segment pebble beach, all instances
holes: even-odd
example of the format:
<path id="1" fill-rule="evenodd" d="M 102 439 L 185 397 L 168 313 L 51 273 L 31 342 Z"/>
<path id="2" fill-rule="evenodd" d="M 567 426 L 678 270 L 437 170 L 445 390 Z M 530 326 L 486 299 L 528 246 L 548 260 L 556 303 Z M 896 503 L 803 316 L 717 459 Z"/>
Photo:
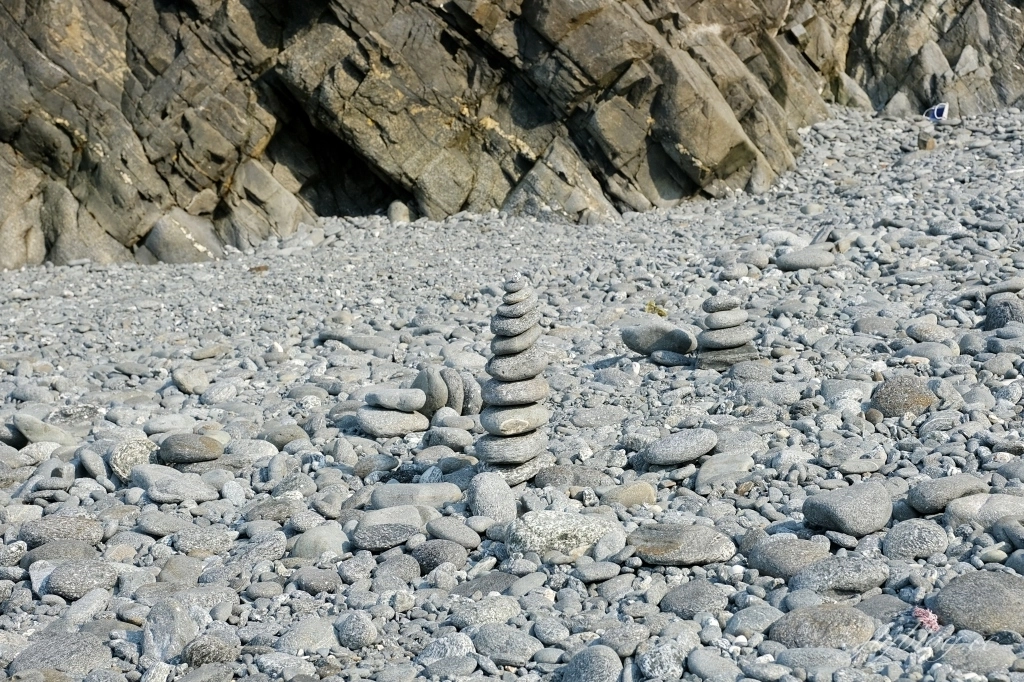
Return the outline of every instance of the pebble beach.
<path id="1" fill-rule="evenodd" d="M 1024 682 L 1024 376 L 1024 259 L 1020 210 L 1024 197 L 1024 115 L 1017 109 L 937 124 L 834 109 L 834 118 L 804 130 L 799 165 L 766 194 L 697 200 L 596 225 L 572 225 L 550 211 L 531 217 L 459 214 L 443 221 L 392 222 L 385 216 L 325 218 L 289 237 L 203 264 L 29 266 L 0 277 L 0 680 L 134 682 L 477 680 L 591 682 L 706 680 L 713 682 L 934 682 L 976 680 Z"/>

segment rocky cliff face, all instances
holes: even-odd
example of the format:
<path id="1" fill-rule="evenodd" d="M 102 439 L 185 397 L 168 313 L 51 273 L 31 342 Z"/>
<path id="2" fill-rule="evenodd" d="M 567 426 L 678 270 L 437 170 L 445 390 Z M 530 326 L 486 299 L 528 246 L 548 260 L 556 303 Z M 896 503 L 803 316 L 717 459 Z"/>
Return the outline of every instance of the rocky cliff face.
<path id="1" fill-rule="evenodd" d="M 1024 12 L 1006 0 L 656 0 L 394 0 L 0 0 L 0 268 L 87 258 L 101 262 L 198 260 L 220 256 L 226 246 L 244 249 L 271 235 L 287 236 L 315 216 L 373 212 L 399 198 L 433 219 L 466 210 L 535 213 L 548 207 L 581 222 L 611 218 L 620 211 L 669 206 L 695 194 L 718 196 L 730 190 L 762 191 L 795 163 L 800 150 L 796 130 L 826 116 L 828 101 L 913 115 L 939 100 L 950 100 L 955 116 L 1019 102 L 1024 96 Z"/>

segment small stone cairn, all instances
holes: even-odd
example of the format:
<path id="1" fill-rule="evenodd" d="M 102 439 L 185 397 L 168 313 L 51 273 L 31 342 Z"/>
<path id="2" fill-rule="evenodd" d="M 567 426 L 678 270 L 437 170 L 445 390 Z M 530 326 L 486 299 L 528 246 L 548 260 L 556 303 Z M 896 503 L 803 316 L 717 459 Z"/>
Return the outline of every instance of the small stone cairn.
<path id="1" fill-rule="evenodd" d="M 365 397 L 366 405 L 357 411 L 357 422 L 363 431 L 378 438 L 403 437 L 409 433 L 425 431 L 424 445 L 446 445 L 458 450 L 472 442 L 472 437 L 468 432 L 475 424 L 469 416 L 479 413 L 481 406 L 481 389 L 473 374 L 446 367 L 427 366 L 422 368 L 410 388 L 381 388 L 368 392 Z"/>
<path id="2" fill-rule="evenodd" d="M 748 318 L 746 311 L 740 309 L 741 302 L 739 298 L 726 294 L 719 294 L 705 300 L 702 305 L 702 310 L 707 314 L 704 320 L 705 330 L 698 335 L 698 368 L 721 370 L 742 361 L 757 359 L 760 355 L 752 342 L 758 332 L 745 324 Z"/>
<path id="3" fill-rule="evenodd" d="M 542 467 L 552 465 L 555 458 L 546 452 L 549 439 L 541 429 L 548 421 L 551 413 L 540 404 L 549 395 L 549 387 L 542 375 L 548 363 L 547 354 L 534 344 L 541 334 L 539 304 L 537 294 L 523 275 L 515 273 L 502 285 L 506 294 L 491 321 L 491 330 L 495 335 L 490 346 L 494 355 L 485 368 L 491 378 L 482 387 L 483 410 L 480 415 L 480 424 L 488 433 L 475 442 L 475 455 L 484 465 L 484 469 L 500 472 L 511 486 L 532 478 Z"/>

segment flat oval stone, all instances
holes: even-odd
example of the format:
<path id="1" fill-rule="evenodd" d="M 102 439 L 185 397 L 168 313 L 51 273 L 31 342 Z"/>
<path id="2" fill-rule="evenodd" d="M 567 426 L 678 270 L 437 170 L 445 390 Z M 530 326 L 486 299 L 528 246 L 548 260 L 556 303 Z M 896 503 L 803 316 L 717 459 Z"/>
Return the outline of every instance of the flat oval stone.
<path id="1" fill-rule="evenodd" d="M 888 491 L 881 483 L 869 481 L 856 484 L 849 487 L 824 492 L 808 497 L 803 504 L 802 510 L 807 523 L 857 537 L 862 537 L 883 528 L 891 518 L 893 510 L 892 501 Z"/>
<path id="2" fill-rule="evenodd" d="M 484 383 L 482 389 L 482 400 L 485 405 L 497 406 L 522 405 L 539 402 L 547 398 L 549 394 L 549 384 L 543 376 L 538 375 L 532 379 L 523 381 L 509 382 L 499 381 L 492 379 Z"/>
<path id="3" fill-rule="evenodd" d="M 645 450 L 643 455 L 648 464 L 664 466 L 682 464 L 695 460 L 711 451 L 716 445 L 718 441 L 717 433 L 708 429 L 697 428 L 684 430 L 669 435 L 653 443 Z"/>
<path id="4" fill-rule="evenodd" d="M 222 444 L 215 439 L 197 434 L 169 434 L 161 443 L 158 455 L 162 461 L 173 464 L 184 464 L 217 460 L 223 453 L 224 449 Z"/>
<path id="5" fill-rule="evenodd" d="M 460 501 L 463 495 L 461 488 L 451 483 L 441 482 L 439 483 L 393 483 L 376 487 L 370 497 L 370 507 L 374 509 L 381 509 L 397 507 L 414 506 L 441 508 L 448 504 Z"/>
<path id="6" fill-rule="evenodd" d="M 628 543 L 636 548 L 637 555 L 646 563 L 658 565 L 684 566 L 701 565 L 727 561 L 736 554 L 736 546 L 728 537 L 711 527 L 703 525 L 658 524 L 640 528 L 629 535 Z"/>
<path id="7" fill-rule="evenodd" d="M 706 299 L 702 304 L 702 310 L 710 314 L 734 309 L 739 307 L 742 303 L 740 299 L 734 296 L 727 294 L 719 294 Z"/>
<path id="8" fill-rule="evenodd" d="M 536 295 L 536 290 L 531 287 L 527 286 L 515 292 L 506 292 L 502 298 L 502 303 L 508 305 L 513 305 L 524 301 L 533 296 L 534 298 Z"/>
<path id="9" fill-rule="evenodd" d="M 375 437 L 381 438 L 400 437 L 415 432 L 426 431 L 430 425 L 427 417 L 417 412 L 410 413 L 367 406 L 361 408 L 357 411 L 356 418 L 359 427 L 365 432 Z"/>
<path id="10" fill-rule="evenodd" d="M 934 609 L 944 623 L 951 623 L 959 629 L 969 629 L 986 636 L 1002 631 L 1010 631 L 1024 634 L 1024 578 L 1016 574 L 981 570 L 970 572 L 952 579 L 934 599 Z"/>
<path id="11" fill-rule="evenodd" d="M 623 343 L 631 350 L 642 355 L 650 355 L 659 351 L 667 351 L 680 354 L 686 354 L 696 349 L 697 345 L 696 337 L 690 330 L 679 328 L 665 320 L 655 319 L 639 325 L 624 327 L 621 332 Z"/>
<path id="12" fill-rule="evenodd" d="M 422 409 L 426 402 L 426 393 L 418 388 L 409 389 L 379 389 L 365 394 L 365 400 L 368 405 L 385 409 L 411 413 Z"/>
<path id="13" fill-rule="evenodd" d="M 539 301 L 535 293 L 518 302 L 510 304 L 506 303 L 498 306 L 497 310 L 497 314 L 502 317 L 509 318 L 518 318 L 537 309 L 539 305 Z"/>
<path id="14" fill-rule="evenodd" d="M 818 269 L 831 266 L 835 263 L 835 255 L 831 252 L 821 248 L 808 248 L 792 251 L 777 257 L 776 264 L 782 271 L 794 271 L 802 269 Z"/>
<path id="15" fill-rule="evenodd" d="M 621 528 L 619 523 L 604 516 L 545 510 L 528 512 L 512 523 L 507 536 L 506 543 L 510 552 L 536 552 L 540 554 L 553 550 L 566 554 L 580 547 L 588 547 L 616 528 Z"/>
<path id="16" fill-rule="evenodd" d="M 549 362 L 549 357 L 545 349 L 534 346 L 523 352 L 515 355 L 499 356 L 492 357 L 487 363 L 486 372 L 495 379 L 508 382 L 521 381 L 534 378 L 545 370 Z"/>
<path id="17" fill-rule="evenodd" d="M 509 276 L 503 284 L 504 291 L 508 293 L 515 293 L 520 291 L 529 286 L 529 281 L 523 274 L 518 272 Z"/>
<path id="18" fill-rule="evenodd" d="M 770 630 L 770 639 L 781 643 L 790 648 L 827 647 L 836 649 L 854 647 L 871 639 L 875 628 L 874 621 L 870 616 L 850 606 L 834 604 L 823 604 L 795 609 L 788 613 L 773 624 Z"/>
<path id="19" fill-rule="evenodd" d="M 550 412 L 541 405 L 534 404 L 525 406 L 499 407 L 487 407 L 481 412 L 480 417 L 481 424 L 488 433 L 498 436 L 512 436 L 524 434 L 534 430 L 546 423 L 550 417 Z"/>
<path id="20" fill-rule="evenodd" d="M 712 350 L 719 350 L 737 348 L 753 340 L 757 335 L 757 331 L 751 327 L 740 326 L 723 329 L 712 329 L 701 332 L 698 336 L 698 344 L 701 349 Z"/>
<path id="21" fill-rule="evenodd" d="M 516 336 L 494 336 L 491 342 L 491 349 L 495 356 L 511 355 L 523 352 L 533 346 L 542 333 L 540 326 L 536 325 Z"/>
<path id="22" fill-rule="evenodd" d="M 475 447 L 475 455 L 480 461 L 492 464 L 521 464 L 531 461 L 544 451 L 548 444 L 548 436 L 541 431 L 535 431 L 521 436 L 505 437 L 486 435 L 477 440 Z"/>
<path id="23" fill-rule="evenodd" d="M 704 319 L 705 326 L 710 330 L 725 329 L 738 326 L 746 322 L 748 318 L 748 314 L 745 310 L 737 309 L 732 309 L 707 315 Z"/>
<path id="24" fill-rule="evenodd" d="M 540 321 L 541 315 L 540 311 L 535 310 L 517 318 L 513 318 L 498 316 L 492 317 L 490 325 L 491 332 L 500 336 L 516 336 L 523 333 Z"/>

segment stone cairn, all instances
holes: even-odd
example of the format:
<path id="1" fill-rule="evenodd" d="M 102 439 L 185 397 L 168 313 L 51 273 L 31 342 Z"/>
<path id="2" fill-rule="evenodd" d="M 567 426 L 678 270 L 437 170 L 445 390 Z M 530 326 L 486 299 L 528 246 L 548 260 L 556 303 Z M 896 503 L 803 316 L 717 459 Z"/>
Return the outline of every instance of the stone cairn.
<path id="1" fill-rule="evenodd" d="M 476 425 L 471 416 L 480 412 L 481 404 L 481 389 L 473 374 L 445 367 L 426 366 L 421 370 L 409 389 L 381 388 L 368 392 L 365 397 L 366 405 L 357 411 L 357 422 L 363 431 L 377 437 L 403 437 L 409 433 L 425 431 L 424 446 L 445 445 L 459 451 L 473 442 L 469 432 Z"/>
<path id="2" fill-rule="evenodd" d="M 491 322 L 491 330 L 495 335 L 490 346 L 494 355 L 485 368 L 491 378 L 482 387 L 483 410 L 480 415 L 480 424 L 488 433 L 475 442 L 475 455 L 488 470 L 500 472 L 511 486 L 531 478 L 542 468 L 554 463 L 554 457 L 547 453 L 548 438 L 540 428 L 548 422 L 551 413 L 539 403 L 548 397 L 549 387 L 542 374 L 549 362 L 546 353 L 534 344 L 541 334 L 538 296 L 524 276 L 516 272 L 502 285 L 506 293 Z"/>
<path id="3" fill-rule="evenodd" d="M 742 361 L 757 359 L 760 355 L 752 342 L 756 335 L 756 330 L 745 324 L 748 318 L 747 311 L 740 309 L 741 302 L 739 298 L 726 294 L 719 294 L 705 300 L 702 305 L 702 310 L 707 314 L 704 319 L 705 330 L 698 335 L 698 368 L 722 370 Z"/>

